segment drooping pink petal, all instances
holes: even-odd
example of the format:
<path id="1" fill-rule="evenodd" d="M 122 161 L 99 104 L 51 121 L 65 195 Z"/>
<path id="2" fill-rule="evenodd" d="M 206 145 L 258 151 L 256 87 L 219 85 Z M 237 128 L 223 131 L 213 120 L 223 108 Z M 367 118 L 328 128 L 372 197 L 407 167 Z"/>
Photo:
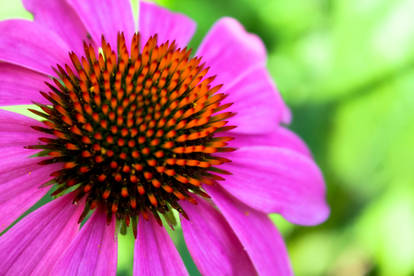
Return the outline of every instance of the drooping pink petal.
<path id="1" fill-rule="evenodd" d="M 266 50 L 260 38 L 253 34 L 247 33 L 237 20 L 230 18 L 223 18 L 217 21 L 204 39 L 197 52 L 196 56 L 201 57 L 203 61 L 210 67 L 209 74 L 217 76 L 213 84 L 223 84 L 224 91 L 233 84 L 237 82 L 251 71 L 257 68 L 264 67 L 266 62 Z"/>
<path id="2" fill-rule="evenodd" d="M 155 4 L 141 1 L 140 5 L 139 28 L 140 33 L 142 37 L 142 42 L 146 43 L 150 36 L 157 34 L 159 44 L 166 42 L 168 40 L 171 42 L 175 40 L 179 48 L 185 48 L 191 39 L 196 29 L 196 25 L 194 21 L 186 16 L 181 14 L 172 12 Z"/>
<path id="3" fill-rule="evenodd" d="M 280 122 L 289 123 L 291 116 L 290 111 L 284 102 L 266 68 L 260 67 L 252 70 L 239 79 L 228 86 L 222 91 L 228 93 L 228 97 L 223 100 L 222 104 L 233 103 L 233 105 L 225 111 L 231 111 L 237 114 L 229 119 L 229 125 L 234 125 L 238 127 L 231 131 L 237 133 L 268 133 L 273 131 L 278 127 Z"/>
<path id="4" fill-rule="evenodd" d="M 0 61 L 7 62 L 23 66 L 30 69 L 49 75 L 56 75 L 52 68 L 58 64 L 71 63 L 68 54 L 70 48 L 58 35 L 50 31 L 41 25 L 27 20 L 6 20 L 0 22 Z"/>
<path id="5" fill-rule="evenodd" d="M 77 222 L 83 209 L 83 204 L 75 205 L 72 204 L 73 196 L 70 194 L 56 199 L 40 208 L 27 216 L 20 221 L 7 232 L 0 237 L 0 275 L 49 275 L 52 267 L 73 239 L 78 231 L 79 226 Z"/>
<path id="6" fill-rule="evenodd" d="M 218 184 L 214 186 L 206 186 L 205 189 L 226 219 L 240 241 L 253 263 L 259 275 L 268 276 L 288 276 L 293 274 L 284 242 L 280 234 L 270 220 L 266 215 L 251 208 L 240 202 L 224 191 Z"/>
<path id="7" fill-rule="evenodd" d="M 252 134 L 231 133 L 225 132 L 219 134 L 225 137 L 229 136 L 235 139 L 229 142 L 229 146 L 237 148 L 255 146 L 264 146 L 271 147 L 286 148 L 292 150 L 309 157 L 312 158 L 312 154 L 306 144 L 294 133 L 290 130 L 280 126 L 276 129 L 269 133 L 261 134 Z M 226 154 L 222 154 L 226 157 L 231 158 L 231 152 Z"/>
<path id="8" fill-rule="evenodd" d="M 249 258 L 240 242 L 221 214 L 203 199 L 199 199 L 197 205 L 193 205 L 185 201 L 179 202 L 190 219 L 188 220 L 181 216 L 181 223 L 186 243 L 189 250 L 198 268 L 202 275 L 255 275 L 257 274 Z"/>
<path id="9" fill-rule="evenodd" d="M 225 180 L 220 182 L 221 186 L 237 198 L 251 207 L 266 213 L 278 213 L 292 223 L 304 225 L 314 225 L 323 222 L 329 215 L 329 209 L 325 200 L 325 186 L 322 174 L 313 160 L 297 152 L 284 148 L 252 146 L 241 148 L 231 154 L 231 158 L 232 162 L 221 165 L 220 168 L 229 171 L 232 175 L 226 175 Z"/>
<path id="10" fill-rule="evenodd" d="M 229 124 L 237 126 L 232 132 L 239 133 L 265 133 L 270 132 L 277 128 L 280 122 L 289 123 L 291 119 L 291 115 L 290 111 L 283 101 L 274 83 L 265 67 L 266 59 L 266 50 L 261 40 L 255 35 L 246 32 L 240 24 L 235 20 L 231 18 L 223 18 L 216 23 L 204 40 L 197 53 L 210 68 L 209 74 L 217 76 L 212 85 L 223 84 L 221 91 L 229 95 L 223 102 L 223 104 L 230 103 L 234 104 L 225 111 L 231 111 L 237 114 L 229 119 Z"/>
<path id="11" fill-rule="evenodd" d="M 117 44 L 117 36 L 118 32 L 123 32 L 125 36 L 127 43 L 130 43 L 132 36 L 135 31 L 135 27 L 131 4 L 131 0 L 108 0 L 104 1 L 98 0 L 66 0 L 67 3 L 76 11 L 86 27 L 88 31 L 98 46 L 101 42 L 101 36 L 104 35 L 107 42 L 109 42 L 112 48 L 116 50 Z"/>
<path id="12" fill-rule="evenodd" d="M 107 225 L 105 212 L 100 211 L 96 211 L 86 223 L 55 266 L 51 275 L 69 275 L 67 276 L 77 275 L 81 276 L 86 275 L 97 275 L 108 276 L 116 274 L 117 260 L 117 238 L 115 232 L 115 218 L 112 220 L 110 225 Z"/>
<path id="13" fill-rule="evenodd" d="M 43 83 L 50 79 L 45 75 L 13 64 L 0 62 L 0 106 L 9 105 L 31 104 L 34 102 L 32 101 L 44 104 L 48 104 L 47 100 L 38 91 L 47 91 L 47 86 Z"/>
<path id="14" fill-rule="evenodd" d="M 43 126 L 41 122 L 25 116 L 10 111 L 0 110 L 0 149 L 7 147 L 17 147 L 22 148 L 29 145 L 34 145 L 39 144 L 38 138 L 45 136 L 31 128 L 31 126 Z"/>
<path id="15" fill-rule="evenodd" d="M 74 10 L 63 0 L 23 0 L 24 7 L 34 15 L 34 21 L 42 25 L 58 34 L 76 54 L 83 54 L 83 41 L 88 41 L 87 30 Z"/>
<path id="16" fill-rule="evenodd" d="M 151 275 L 155 276 L 162 275 L 169 275 L 173 276 L 184 275 L 188 275 L 180 256 L 175 247 L 165 228 L 158 225 L 154 218 L 151 215 L 148 221 L 141 217 L 140 218 L 138 224 L 138 232 L 135 244 L 134 265 L 133 275 L 138 276 L 147 276 Z"/>

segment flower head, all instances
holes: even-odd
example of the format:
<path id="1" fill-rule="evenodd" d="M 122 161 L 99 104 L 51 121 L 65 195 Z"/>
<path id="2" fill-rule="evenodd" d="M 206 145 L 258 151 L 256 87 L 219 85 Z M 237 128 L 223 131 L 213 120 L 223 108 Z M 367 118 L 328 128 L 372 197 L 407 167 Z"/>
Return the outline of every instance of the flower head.
<path id="1" fill-rule="evenodd" d="M 186 270 L 163 225 L 162 217 L 171 228 L 175 227 L 174 212 L 178 212 L 188 248 L 203 275 L 232 274 L 288 275 L 292 273 L 283 240 L 266 214 L 277 212 L 293 223 L 312 225 L 324 221 L 329 212 L 324 199 L 325 194 L 323 178 L 304 143 L 280 124 L 290 122 L 290 112 L 283 102 L 265 68 L 266 51 L 258 36 L 247 33 L 235 19 L 223 18 L 214 25 L 194 56 L 186 46 L 196 28 L 194 22 L 183 15 L 174 13 L 150 3 L 140 2 L 139 27 L 136 31 L 129 1 L 24 0 L 25 7 L 34 14 L 34 21 L 14 20 L 0 22 L 0 104 L 6 105 L 34 103 L 38 108 L 29 110 L 41 117 L 40 121 L 5 111 L 0 112 L 0 146 L 5 154 L 0 171 L 0 211 L 4 214 L 0 219 L 0 231 L 4 230 L 27 209 L 50 190 L 54 197 L 52 201 L 25 217 L 0 237 L 0 274 L 115 275 L 117 254 L 116 225 L 123 229 L 131 228 L 136 237 L 134 275 L 186 275 Z"/>

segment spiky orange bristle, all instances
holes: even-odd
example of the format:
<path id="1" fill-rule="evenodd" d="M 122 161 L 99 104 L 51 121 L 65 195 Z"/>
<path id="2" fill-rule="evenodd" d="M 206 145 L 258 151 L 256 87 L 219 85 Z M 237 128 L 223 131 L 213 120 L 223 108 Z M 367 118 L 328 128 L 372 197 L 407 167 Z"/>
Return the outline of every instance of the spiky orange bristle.
<path id="1" fill-rule="evenodd" d="M 232 137 L 216 137 L 217 133 L 233 128 L 227 125 L 227 119 L 235 114 L 222 111 L 229 106 L 220 104 L 227 95 L 218 93 L 220 86 L 210 87 L 213 78 L 205 78 L 208 70 L 201 62 L 201 58 L 190 58 L 190 49 L 177 49 L 174 42 L 157 45 L 157 35 L 151 37 L 140 52 L 140 34 L 134 34 L 129 54 L 123 34 L 118 34 L 117 52 L 102 38 L 101 53 L 91 45 L 85 44 L 85 57 L 80 58 L 72 52 L 70 56 L 73 66 L 56 67 L 59 79 L 48 85 L 52 92 L 42 94 L 50 102 L 50 106 L 39 105 L 43 112 L 32 110 L 45 118 L 45 128 L 34 127 L 34 129 L 54 135 L 54 139 L 41 138 L 42 145 L 31 146 L 43 149 L 51 158 L 40 162 L 44 164 L 63 162 L 62 170 L 53 173 L 59 193 L 75 187 L 76 199 L 85 197 L 87 202 L 83 216 L 98 205 L 105 209 L 109 219 L 115 214 L 118 220 L 128 221 L 132 218 L 134 222 L 139 214 L 153 213 L 156 217 L 173 209 L 183 212 L 178 200 L 186 200 L 195 203 L 192 193 L 206 196 L 201 184 L 210 184 L 222 178 L 212 173 L 221 172 L 213 167 L 231 160 L 214 156 L 213 153 L 232 151 L 226 144 Z"/>

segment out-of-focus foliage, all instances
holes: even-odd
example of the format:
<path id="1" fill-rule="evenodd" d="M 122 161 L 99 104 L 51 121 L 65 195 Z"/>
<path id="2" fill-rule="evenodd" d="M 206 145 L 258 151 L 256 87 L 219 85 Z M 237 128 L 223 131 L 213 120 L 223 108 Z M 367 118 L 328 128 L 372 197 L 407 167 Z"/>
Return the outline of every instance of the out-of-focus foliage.
<path id="1" fill-rule="evenodd" d="M 196 48 L 212 24 L 223 15 L 237 18 L 251 32 L 257 33 L 264 41 L 269 53 L 268 66 L 281 92 L 293 111 L 294 119 L 292 127 L 310 146 L 326 177 L 331 216 L 325 224 L 313 228 L 293 226 L 276 216 L 271 216 L 284 234 L 296 274 L 308 276 L 317 275 L 414 275 L 414 42 L 414 0 L 196 0 L 158 0 L 160 4 L 173 10 L 187 14 L 198 23 L 198 30 L 190 46 Z M 119 275 L 130 275 L 132 271 L 133 237 L 120 237 L 119 253 Z M 18 0 L 0 0 L 0 19 L 19 17 L 31 18 Z M 171 234 L 188 266 L 191 275 L 199 275 L 185 248 L 180 228 Z"/>

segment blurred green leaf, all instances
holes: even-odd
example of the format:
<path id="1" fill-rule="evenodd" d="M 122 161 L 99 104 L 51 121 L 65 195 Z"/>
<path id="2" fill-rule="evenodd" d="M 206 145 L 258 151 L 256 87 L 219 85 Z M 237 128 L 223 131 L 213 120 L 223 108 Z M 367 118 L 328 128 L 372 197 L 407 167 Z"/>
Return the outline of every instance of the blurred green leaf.
<path id="1" fill-rule="evenodd" d="M 414 259 L 414 203 L 413 199 L 414 195 L 414 190 L 405 183 L 401 183 L 397 181 L 392 181 L 394 187 L 390 187 L 390 191 L 379 198 L 369 206 L 359 221 L 357 222 L 355 231 L 362 246 L 366 248 L 379 262 L 381 275 L 387 275 L 406 276 L 411 275 L 414 270 L 414 264 L 412 260 Z M 412 185 L 412 180 L 408 182 Z"/>
<path id="2" fill-rule="evenodd" d="M 345 184 L 350 186 L 357 197 L 364 197 L 372 195 L 386 185 L 392 171 L 387 165 L 389 156 L 393 155 L 392 147 L 401 136 L 412 135 L 407 127 L 414 123 L 414 115 L 412 108 L 414 101 L 414 95 L 409 88 L 414 88 L 414 72 L 407 72 L 406 76 L 396 79 L 390 79 L 386 85 L 375 90 L 367 91 L 361 91 L 361 96 L 350 100 L 339 107 L 337 113 L 332 115 L 335 119 L 329 146 L 331 164 L 332 168 Z M 399 159 L 398 164 L 403 164 L 412 160 L 403 160 Z M 405 148 L 412 148 L 406 143 Z"/>
<path id="3" fill-rule="evenodd" d="M 337 251 L 339 251 L 342 245 L 341 240 L 338 239 L 338 233 L 327 231 L 319 231 L 321 232 L 305 234 L 298 238 L 290 244 L 290 255 L 295 273 L 295 275 L 301 275 L 316 276 L 326 274 L 326 269 L 334 260 Z"/>

